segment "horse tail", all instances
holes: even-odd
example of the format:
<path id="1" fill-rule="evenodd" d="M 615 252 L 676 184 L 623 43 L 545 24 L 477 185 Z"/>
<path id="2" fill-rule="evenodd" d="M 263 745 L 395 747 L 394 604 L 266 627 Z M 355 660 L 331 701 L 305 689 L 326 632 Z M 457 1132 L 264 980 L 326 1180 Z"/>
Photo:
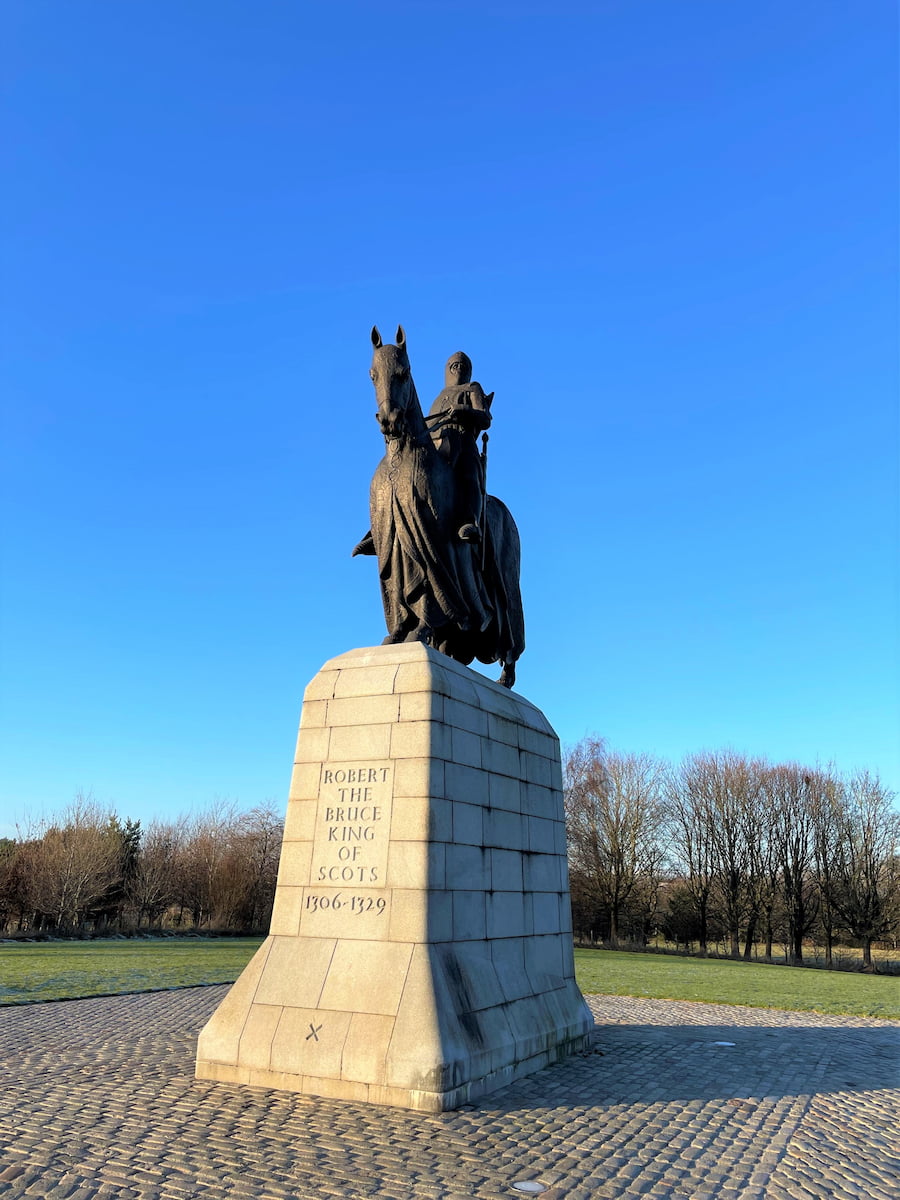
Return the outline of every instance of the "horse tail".
<path id="1" fill-rule="evenodd" d="M 495 648 L 499 659 L 505 664 L 515 662 L 525 650 L 525 628 L 520 586 L 520 571 L 521 551 L 519 533 L 513 517 L 506 505 L 496 497 L 489 494 L 486 498 L 486 524 L 489 543 L 485 566 L 485 581 L 493 600 L 497 623 Z"/>

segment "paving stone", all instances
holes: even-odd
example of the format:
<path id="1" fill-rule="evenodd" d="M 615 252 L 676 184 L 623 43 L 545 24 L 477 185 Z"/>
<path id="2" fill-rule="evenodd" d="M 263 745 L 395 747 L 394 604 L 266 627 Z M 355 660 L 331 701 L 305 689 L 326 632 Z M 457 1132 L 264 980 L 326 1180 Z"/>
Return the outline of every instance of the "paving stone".
<path id="1" fill-rule="evenodd" d="M 547 1184 L 544 1200 L 616 1200 L 648 1195 L 696 1200 L 891 1200 L 900 1189 L 898 1061 L 900 1026 L 884 1021 L 617 997 L 589 997 L 598 1026 L 593 1050 L 509 1086 L 464 1111 L 424 1114 L 193 1079 L 196 1035 L 227 989 L 213 987 L 0 1009 L 0 1196 L 68 1200 L 312 1200 L 316 1197 L 384 1197 L 388 1200 L 499 1200 L 517 1195 L 511 1184 L 535 1178 Z M 714 1041 L 735 1041 L 725 1055 Z"/>

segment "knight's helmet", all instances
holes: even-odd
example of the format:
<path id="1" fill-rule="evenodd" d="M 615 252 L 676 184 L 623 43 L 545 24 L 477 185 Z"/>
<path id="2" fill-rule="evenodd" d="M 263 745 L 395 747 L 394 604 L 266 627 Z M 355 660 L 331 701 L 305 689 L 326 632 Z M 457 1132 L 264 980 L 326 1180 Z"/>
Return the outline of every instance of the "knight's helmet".
<path id="1" fill-rule="evenodd" d="M 447 362 L 445 369 L 445 387 L 467 384 L 471 382 L 472 372 L 472 363 L 470 359 L 464 352 L 460 351 L 453 354 Z"/>

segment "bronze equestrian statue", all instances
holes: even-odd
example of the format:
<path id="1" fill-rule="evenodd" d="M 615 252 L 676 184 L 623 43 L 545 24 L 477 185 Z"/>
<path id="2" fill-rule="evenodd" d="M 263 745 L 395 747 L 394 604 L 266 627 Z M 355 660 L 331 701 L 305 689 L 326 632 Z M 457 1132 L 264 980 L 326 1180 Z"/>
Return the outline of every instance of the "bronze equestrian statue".
<path id="1" fill-rule="evenodd" d="M 371 371 L 378 407 L 376 416 L 385 438 L 386 451 L 373 476 L 370 492 L 371 530 L 352 553 L 377 555 L 387 632 L 384 644 L 419 640 L 465 664 L 502 662 L 501 685 L 513 687 L 516 663 L 524 649 L 524 621 L 519 584 L 520 544 L 516 525 L 506 505 L 485 491 L 486 430 L 491 422 L 490 408 L 493 397 L 471 380 L 471 362 L 461 351 L 448 361 L 444 387 L 425 419 L 411 374 L 404 331 L 400 326 L 395 345 L 384 345 L 376 326 L 372 331 L 373 357 Z M 478 454 L 476 437 L 482 431 L 483 452 Z"/>

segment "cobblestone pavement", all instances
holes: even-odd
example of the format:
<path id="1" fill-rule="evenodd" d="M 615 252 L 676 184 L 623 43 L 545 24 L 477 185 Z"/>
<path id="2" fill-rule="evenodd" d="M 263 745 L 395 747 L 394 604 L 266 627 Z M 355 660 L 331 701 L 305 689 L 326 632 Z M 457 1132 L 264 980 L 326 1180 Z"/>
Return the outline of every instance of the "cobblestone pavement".
<path id="1" fill-rule="evenodd" d="M 531 1181 L 545 1185 L 544 1200 L 650 1196 L 697 1200 L 895 1199 L 900 1193 L 900 1026 L 885 1021 L 607 996 L 589 997 L 599 1028 L 594 1049 L 495 1093 L 473 1108 L 442 1114 L 413 1113 L 195 1080 L 192 1073 L 196 1034 L 228 989 L 220 986 L 0 1009 L 0 1196 L 74 1200 L 111 1196 L 124 1200 L 289 1200 L 325 1197 L 450 1200 L 489 1200 L 526 1195 L 513 1185 Z"/>

